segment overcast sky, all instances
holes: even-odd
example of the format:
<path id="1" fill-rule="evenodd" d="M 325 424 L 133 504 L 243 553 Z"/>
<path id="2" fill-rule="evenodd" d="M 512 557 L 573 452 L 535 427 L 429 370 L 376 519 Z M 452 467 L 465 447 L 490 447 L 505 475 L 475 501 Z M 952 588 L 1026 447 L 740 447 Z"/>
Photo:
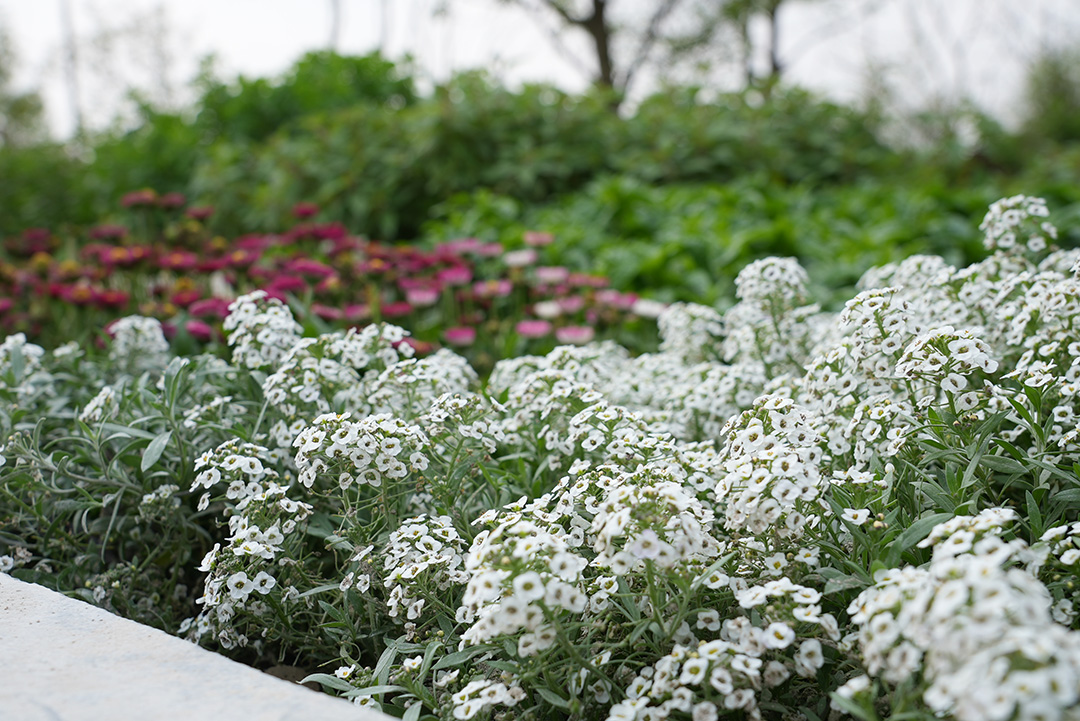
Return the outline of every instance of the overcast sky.
<path id="1" fill-rule="evenodd" d="M 22 87 L 43 87 L 51 127 L 61 136 L 71 133 L 73 114 L 63 71 L 61 7 L 69 2 L 80 47 L 80 98 L 90 124 L 101 126 L 116 114 L 125 86 L 136 85 L 158 98 L 188 99 L 184 91 L 201 58 L 214 53 L 220 76 L 279 74 L 306 51 L 328 47 L 331 23 L 330 0 L 0 0 L 0 23 L 14 41 L 20 62 L 15 79 Z M 848 102 L 863 93 L 871 67 L 882 69 L 896 91 L 915 105 L 934 95 L 948 98 L 971 97 L 983 107 L 1007 118 L 1014 109 L 1024 67 L 1040 48 L 1080 39 L 1080 0 L 789 0 L 782 14 L 782 57 L 789 63 L 788 79 Z M 584 88 L 588 81 L 577 66 L 553 48 L 548 32 L 537 25 L 536 18 L 492 0 L 340 0 L 343 12 L 337 49 L 346 53 L 366 53 L 381 47 L 391 59 L 411 52 L 424 76 L 436 82 L 463 68 L 487 67 L 509 83 L 544 79 L 572 91 Z M 590 59 L 584 38 L 566 35 L 564 42 L 582 58 Z M 644 9 L 652 0 L 619 0 L 614 6 Z M 648 90 L 649 77 L 636 90 Z"/>

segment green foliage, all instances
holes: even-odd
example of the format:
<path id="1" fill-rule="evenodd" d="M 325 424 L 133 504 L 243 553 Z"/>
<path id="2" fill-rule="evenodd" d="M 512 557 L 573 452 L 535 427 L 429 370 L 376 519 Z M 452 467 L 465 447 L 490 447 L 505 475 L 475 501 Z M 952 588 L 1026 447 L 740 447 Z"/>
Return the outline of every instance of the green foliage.
<path id="1" fill-rule="evenodd" d="M 435 219 L 424 227 L 433 241 L 470 235 L 511 245 L 517 243 L 525 230 L 543 230 L 556 235 L 550 257 L 579 270 L 591 269 L 607 275 L 615 288 L 646 293 L 662 299 L 715 304 L 733 296 L 735 275 L 748 261 L 770 255 L 797 256 L 825 297 L 842 300 L 865 269 L 917 253 L 935 253 L 960 266 L 984 256 L 979 237 L 972 227 L 987 205 L 1000 191 L 986 184 L 964 191 L 928 180 L 919 186 L 880 181 L 818 187 L 808 182 L 784 187 L 761 173 L 724 184 L 679 184 L 652 186 L 627 175 L 596 180 L 584 190 L 547 205 L 533 206 L 485 191 L 451 199 L 434 210 Z M 1080 211 L 1080 193 L 1058 185 L 1072 211 Z"/>
<path id="2" fill-rule="evenodd" d="M 1080 142 L 1080 49 L 1062 50 L 1047 50 L 1036 59 L 1029 69 L 1026 81 L 1024 125 L 1024 133 L 1030 138 L 1042 141 L 1061 142 Z"/>
<path id="3" fill-rule="evenodd" d="M 260 141 L 281 128 L 305 116 L 361 105 L 389 105 L 399 107 L 415 102 L 416 94 L 407 61 L 399 67 L 377 53 L 356 57 L 342 56 L 326 51 L 308 52 L 279 80 L 239 78 L 235 83 L 225 83 L 204 75 L 195 125 L 205 138 L 225 138 L 235 141 Z"/>

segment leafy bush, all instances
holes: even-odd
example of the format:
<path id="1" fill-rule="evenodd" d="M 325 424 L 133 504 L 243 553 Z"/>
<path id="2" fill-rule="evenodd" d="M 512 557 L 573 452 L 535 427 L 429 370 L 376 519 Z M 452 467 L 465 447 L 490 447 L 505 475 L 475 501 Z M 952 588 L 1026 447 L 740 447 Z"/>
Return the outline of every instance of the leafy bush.
<path id="1" fill-rule="evenodd" d="M 791 258 L 766 258 L 747 265 L 736 278 L 736 303 L 724 313 L 695 304 L 674 304 L 660 316 L 661 350 L 635 357 L 608 341 L 500 361 L 485 384 L 463 359 L 447 351 L 417 361 L 401 327 L 383 324 L 307 337 L 286 306 L 260 292 L 235 300 L 225 326 L 233 358 L 172 359 L 157 320 L 134 317 L 122 320 L 111 343 L 96 353 L 68 345 L 47 351 L 13 335 L 0 346 L 0 460 L 0 570 L 67 591 L 261 666 L 285 662 L 303 666 L 328 690 L 403 718 L 674 719 L 854 716 L 866 720 L 898 715 L 965 720 L 1035 716 L 1074 719 L 1080 698 L 1080 333 L 1080 250 L 1061 250 L 1044 201 L 1020 195 L 994 203 L 980 228 L 989 257 L 961 270 L 932 255 L 913 256 L 869 271 L 841 313 L 823 312 L 812 300 L 806 271 Z"/>

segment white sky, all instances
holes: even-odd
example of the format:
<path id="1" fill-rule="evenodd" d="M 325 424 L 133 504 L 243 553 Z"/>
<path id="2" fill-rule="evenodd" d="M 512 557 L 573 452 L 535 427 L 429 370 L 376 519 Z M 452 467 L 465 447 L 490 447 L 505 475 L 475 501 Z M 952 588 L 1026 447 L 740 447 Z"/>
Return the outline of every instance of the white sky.
<path id="1" fill-rule="evenodd" d="M 200 57 L 215 53 L 219 75 L 265 76 L 280 73 L 305 51 L 327 47 L 330 33 L 330 0 L 0 0 L 0 24 L 14 40 L 20 61 L 15 80 L 22 87 L 43 87 L 51 126 L 61 137 L 72 132 L 73 116 L 63 72 L 61 5 L 71 3 L 76 36 L 85 40 L 113 37 L 113 52 L 97 51 L 86 41 L 79 59 L 82 106 L 91 125 L 101 127 L 117 113 L 125 86 L 134 85 L 162 97 L 183 101 L 185 84 L 196 74 Z M 912 105 L 932 96 L 971 97 L 983 107 L 1009 119 L 1015 104 L 1024 66 L 1041 47 L 1075 42 L 1080 36 L 1080 0 L 791 0 L 782 13 L 782 55 L 789 64 L 788 79 L 845 101 L 857 98 L 862 92 L 871 66 L 883 69 L 893 88 Z M 552 46 L 549 35 L 527 13 L 500 5 L 496 0 L 341 0 L 343 14 L 338 49 L 345 53 L 366 53 L 381 46 L 391 59 L 413 53 L 423 76 L 438 81 L 463 68 L 487 67 L 509 83 L 544 79 L 572 91 L 584 88 L 588 80 Z M 567 35 L 566 42 L 584 58 L 591 58 L 583 38 Z M 646 11 L 652 0 L 618 0 L 613 6 Z M 167 31 L 153 37 L 154 21 Z M 636 90 L 648 90 L 648 77 Z"/>

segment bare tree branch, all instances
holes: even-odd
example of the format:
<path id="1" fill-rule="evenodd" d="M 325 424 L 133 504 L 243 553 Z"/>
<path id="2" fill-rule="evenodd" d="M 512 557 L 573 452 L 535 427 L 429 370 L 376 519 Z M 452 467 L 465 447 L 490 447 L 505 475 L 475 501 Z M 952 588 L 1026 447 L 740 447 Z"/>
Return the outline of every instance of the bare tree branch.
<path id="1" fill-rule="evenodd" d="M 628 87 L 634 76 L 647 59 L 659 37 L 660 28 L 665 19 L 671 14 L 682 0 L 667 0 L 658 8 L 651 18 L 646 31 L 638 46 L 634 59 L 628 67 L 618 84 L 619 91 L 624 91 Z"/>
<path id="2" fill-rule="evenodd" d="M 547 5 L 547 2 L 539 3 L 520 2 L 521 7 L 534 16 L 543 30 L 549 34 L 551 41 L 558 52 L 580 72 L 588 77 L 593 71 L 588 62 L 585 61 L 565 43 L 557 27 L 553 27 L 547 23 L 546 16 L 541 4 Z"/>

